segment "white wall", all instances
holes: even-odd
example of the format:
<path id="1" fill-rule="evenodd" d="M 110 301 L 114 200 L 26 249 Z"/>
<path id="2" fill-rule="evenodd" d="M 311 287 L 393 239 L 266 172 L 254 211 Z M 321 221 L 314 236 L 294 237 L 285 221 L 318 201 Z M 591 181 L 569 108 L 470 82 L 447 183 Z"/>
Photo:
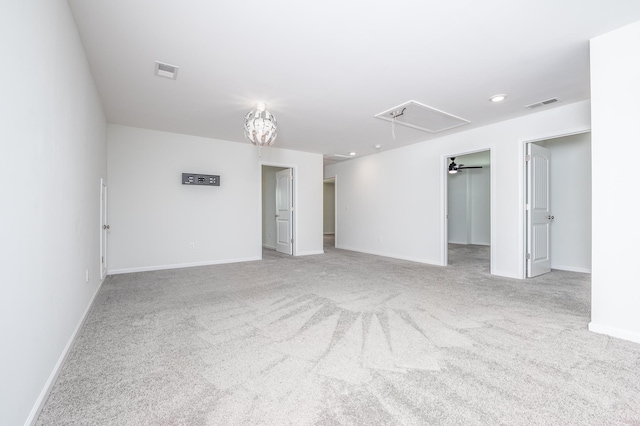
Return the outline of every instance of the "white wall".
<path id="1" fill-rule="evenodd" d="M 448 229 L 448 242 L 458 244 L 468 244 L 468 192 L 467 194 L 468 176 L 464 173 L 459 173 L 447 175 L 447 203 L 448 221 L 447 219 Z"/>
<path id="2" fill-rule="evenodd" d="M 332 179 L 332 181 L 325 181 L 323 185 L 323 230 L 324 234 L 335 234 L 335 183 Z"/>
<path id="3" fill-rule="evenodd" d="M 72 16 L 65 0 L 4 1 L 0 18 L 0 56 L 7 61 L 0 82 L 0 203 L 0 335 L 2 339 L 0 354 L 0 425 L 28 424 L 35 418 L 74 336 L 100 284 L 99 263 L 99 222 L 100 178 L 106 176 L 106 121 Z M 85 281 L 85 270 L 89 272 L 89 282 Z"/>
<path id="4" fill-rule="evenodd" d="M 441 265 L 444 261 L 444 234 L 441 230 L 444 210 L 443 181 L 446 177 L 446 157 L 453 153 L 491 150 L 491 209 L 492 213 L 491 236 L 492 274 L 518 278 L 524 277 L 524 215 L 523 211 L 524 165 L 524 141 L 566 134 L 588 129 L 590 125 L 590 105 L 588 100 L 535 113 L 522 117 L 388 151 L 327 166 L 324 177 L 340 174 L 340 190 L 337 195 L 339 248 L 347 249 Z"/>
<path id="5" fill-rule="evenodd" d="M 273 165 L 291 166 L 297 175 L 294 196 L 297 209 L 295 228 L 297 254 L 322 253 L 322 155 L 270 148 L 262 150 L 262 158 L 258 158 L 258 148 L 248 144 L 114 125 L 108 125 L 109 196 L 109 273 L 117 273 L 253 260 L 261 259 L 262 253 L 262 187 L 261 183 L 262 163 Z M 220 187 L 181 185 L 182 172 L 220 175 Z"/>
<path id="6" fill-rule="evenodd" d="M 447 196 L 448 200 L 448 239 L 449 243 L 490 245 L 490 168 L 486 166 L 481 169 L 468 169 L 455 174 L 448 174 Z"/>
<path id="7" fill-rule="evenodd" d="M 490 202 L 491 198 L 490 189 L 490 166 L 486 166 L 481 169 L 469 169 L 469 190 L 468 195 L 470 199 L 469 206 L 469 240 L 470 244 L 486 245 L 490 245 Z"/>
<path id="8" fill-rule="evenodd" d="M 589 132 L 549 140 L 538 143 L 550 150 L 551 157 L 550 174 L 550 181 L 551 213 L 554 217 L 550 226 L 551 241 L 550 252 L 552 269 L 566 270 L 586 273 L 591 272 L 591 211 L 592 207 L 591 192 L 591 145 Z"/>
<path id="9" fill-rule="evenodd" d="M 638 171 L 633 162 L 640 154 L 640 128 L 637 121 L 640 116 L 640 57 L 637 53 L 640 48 L 640 22 L 597 37 L 591 41 L 591 92 L 593 101 L 592 114 L 592 195 L 593 199 L 592 220 L 592 319 L 590 325 L 590 330 L 640 342 L 640 288 L 637 264 L 639 251 L 640 231 L 638 224 Z"/>

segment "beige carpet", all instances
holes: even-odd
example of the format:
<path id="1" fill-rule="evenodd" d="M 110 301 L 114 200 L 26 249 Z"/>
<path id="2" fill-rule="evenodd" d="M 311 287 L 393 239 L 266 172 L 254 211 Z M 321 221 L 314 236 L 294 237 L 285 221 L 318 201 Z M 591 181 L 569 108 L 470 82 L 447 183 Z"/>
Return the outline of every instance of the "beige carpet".
<path id="1" fill-rule="evenodd" d="M 328 241 L 326 255 L 291 257 L 265 250 L 263 261 L 113 276 L 105 282 L 39 418 L 38 425 L 96 424 L 101 425 L 580 425 L 640 424 L 640 345 L 588 332 L 590 275 L 557 271 L 535 279 L 513 280 L 489 276 L 488 247 L 451 246 L 449 267 L 436 267 L 333 249 Z"/>

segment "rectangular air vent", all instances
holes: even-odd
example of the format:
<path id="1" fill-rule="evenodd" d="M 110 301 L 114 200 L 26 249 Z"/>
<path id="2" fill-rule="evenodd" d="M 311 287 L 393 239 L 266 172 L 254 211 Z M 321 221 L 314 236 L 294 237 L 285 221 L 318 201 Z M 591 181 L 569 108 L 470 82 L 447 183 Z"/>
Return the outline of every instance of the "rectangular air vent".
<path id="1" fill-rule="evenodd" d="M 351 158 L 353 158 L 353 156 L 338 154 L 329 154 L 324 156 L 324 159 L 329 160 L 337 161 L 344 160 Z"/>
<path id="2" fill-rule="evenodd" d="M 559 102 L 559 98 L 552 98 L 542 101 L 538 102 L 528 105 L 524 106 L 526 107 L 524 108 L 533 109 L 551 104 L 558 102 Z"/>
<path id="3" fill-rule="evenodd" d="M 432 133 L 436 133 L 470 123 L 469 121 L 453 115 L 425 105 L 416 101 L 411 100 L 395 107 L 375 115 L 375 117 L 381 119 L 405 126 Z"/>
<path id="4" fill-rule="evenodd" d="M 161 62 L 157 61 L 155 63 L 155 75 L 158 76 L 173 79 L 177 79 L 178 68 L 180 67 Z"/>

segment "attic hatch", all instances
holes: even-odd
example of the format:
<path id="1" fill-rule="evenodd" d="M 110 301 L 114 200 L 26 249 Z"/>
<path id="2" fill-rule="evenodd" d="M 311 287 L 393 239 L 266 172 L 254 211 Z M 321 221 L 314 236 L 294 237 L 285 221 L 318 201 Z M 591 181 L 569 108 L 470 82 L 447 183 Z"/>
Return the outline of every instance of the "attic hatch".
<path id="1" fill-rule="evenodd" d="M 375 117 L 381 119 L 405 126 L 432 133 L 436 133 L 470 123 L 471 122 L 456 116 L 428 106 L 413 100 L 411 100 L 402 104 L 380 113 L 376 114 Z"/>
<path id="2" fill-rule="evenodd" d="M 164 77 L 176 80 L 179 67 L 165 63 L 157 61 L 155 63 L 155 75 L 157 76 Z"/>

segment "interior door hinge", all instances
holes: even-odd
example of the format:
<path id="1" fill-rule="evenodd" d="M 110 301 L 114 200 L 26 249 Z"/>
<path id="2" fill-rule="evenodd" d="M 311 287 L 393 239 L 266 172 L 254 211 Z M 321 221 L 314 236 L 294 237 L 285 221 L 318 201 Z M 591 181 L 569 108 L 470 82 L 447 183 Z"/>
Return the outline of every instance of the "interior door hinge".
<path id="1" fill-rule="evenodd" d="M 531 155 L 525 155 L 525 161 L 528 162 L 531 160 Z"/>
<path id="2" fill-rule="evenodd" d="M 293 245 L 294 240 L 295 239 L 291 238 L 291 242 Z"/>
<path id="3" fill-rule="evenodd" d="M 526 254 L 526 259 L 529 260 L 531 259 L 531 254 L 529 253 Z"/>
<path id="4" fill-rule="evenodd" d="M 528 202 L 526 205 L 525 203 L 525 210 L 528 211 L 530 210 L 530 206 Z"/>

